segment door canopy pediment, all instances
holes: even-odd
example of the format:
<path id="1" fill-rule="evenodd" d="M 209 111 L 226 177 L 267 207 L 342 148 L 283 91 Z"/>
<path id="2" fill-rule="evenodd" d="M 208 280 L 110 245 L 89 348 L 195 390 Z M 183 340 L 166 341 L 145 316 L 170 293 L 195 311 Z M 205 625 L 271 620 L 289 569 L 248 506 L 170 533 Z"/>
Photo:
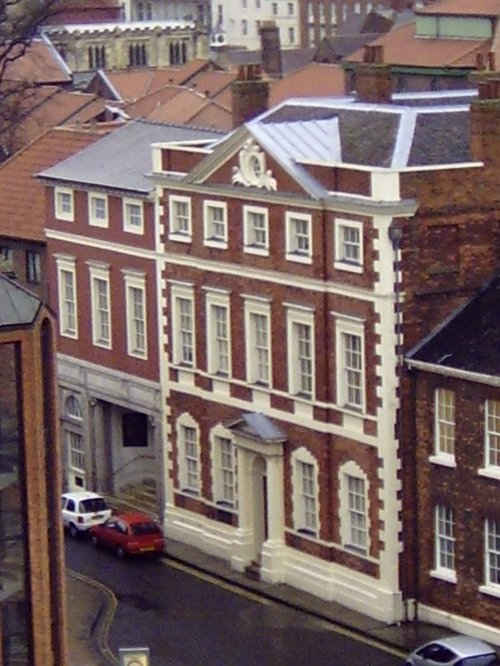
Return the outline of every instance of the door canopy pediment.
<path id="1" fill-rule="evenodd" d="M 226 428 L 232 431 L 235 446 L 242 448 L 248 449 L 266 456 L 283 455 L 283 444 L 287 438 L 284 432 L 268 417 L 261 413 L 245 413 L 231 421 L 224 424 Z"/>

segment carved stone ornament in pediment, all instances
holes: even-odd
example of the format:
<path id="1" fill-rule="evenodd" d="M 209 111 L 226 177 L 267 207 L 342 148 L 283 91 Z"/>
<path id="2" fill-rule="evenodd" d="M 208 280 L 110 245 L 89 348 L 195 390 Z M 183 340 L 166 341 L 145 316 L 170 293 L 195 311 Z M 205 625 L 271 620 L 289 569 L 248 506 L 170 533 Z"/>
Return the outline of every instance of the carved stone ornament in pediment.
<path id="1" fill-rule="evenodd" d="M 266 170 L 266 155 L 256 143 L 250 138 L 245 143 L 239 154 L 239 167 L 233 167 L 232 183 L 261 188 L 277 191 L 277 183 L 270 170 Z"/>

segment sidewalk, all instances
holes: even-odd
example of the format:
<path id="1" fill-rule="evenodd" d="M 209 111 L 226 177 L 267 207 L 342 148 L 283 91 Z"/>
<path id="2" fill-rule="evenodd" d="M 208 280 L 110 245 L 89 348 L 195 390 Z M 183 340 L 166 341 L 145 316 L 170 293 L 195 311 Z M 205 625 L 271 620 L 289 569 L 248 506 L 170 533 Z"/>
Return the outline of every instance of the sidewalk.
<path id="1" fill-rule="evenodd" d="M 289 586 L 280 584 L 270 585 L 233 571 L 225 561 L 206 554 L 190 546 L 169 540 L 166 551 L 167 557 L 257 593 L 270 599 L 304 611 L 315 616 L 335 623 L 344 629 L 374 640 L 405 654 L 425 642 L 450 633 L 441 627 L 418 622 L 401 625 L 388 625 L 351 610 L 334 602 L 327 602 Z M 108 596 L 104 587 L 72 572 L 67 572 L 67 590 L 69 617 L 69 666 L 109 666 L 118 664 L 118 656 L 108 653 L 104 638 L 114 612 L 114 600 Z"/>

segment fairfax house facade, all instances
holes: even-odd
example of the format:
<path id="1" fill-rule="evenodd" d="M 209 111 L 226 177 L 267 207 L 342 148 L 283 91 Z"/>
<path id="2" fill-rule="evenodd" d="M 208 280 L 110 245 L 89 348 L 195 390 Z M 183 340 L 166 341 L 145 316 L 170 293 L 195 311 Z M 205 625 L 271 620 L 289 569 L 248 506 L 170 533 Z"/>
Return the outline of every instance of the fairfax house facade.
<path id="1" fill-rule="evenodd" d="M 161 360 L 158 345 L 159 302 L 161 291 L 159 279 L 161 261 L 155 222 L 155 205 L 151 182 L 147 177 L 151 160 L 150 145 L 155 141 L 169 139 L 197 140 L 219 136 L 212 132 L 138 121 L 124 125 L 93 145 L 39 174 L 46 187 L 46 210 L 50 284 L 55 286 L 51 293 L 51 305 L 59 313 L 58 358 L 59 406 L 64 455 L 65 484 L 70 489 L 85 488 L 111 493 L 128 484 L 162 480 L 163 441 L 162 434 L 164 403 L 160 381 Z"/>
<path id="2" fill-rule="evenodd" d="M 339 170 L 325 165 L 334 158 L 339 115 L 349 117 L 351 101 L 335 107 L 315 100 L 314 105 L 287 103 L 251 122 L 189 170 L 195 156 L 188 150 L 157 148 L 153 176 L 159 190 L 167 263 L 165 282 L 169 375 L 169 440 L 171 444 L 165 513 L 166 529 L 173 539 L 184 540 L 226 559 L 239 571 L 256 564 L 264 581 L 285 582 L 390 622 L 404 617 L 397 565 L 401 544 L 399 458 L 395 430 L 398 405 L 395 302 L 393 266 L 396 256 L 389 232 L 393 219 L 412 216 L 415 202 L 399 200 L 393 179 L 367 169 Z"/>
<path id="3" fill-rule="evenodd" d="M 390 70 L 370 65 L 359 70 L 358 99 L 288 101 L 256 118 L 209 150 L 159 144 L 153 150 L 153 169 L 165 255 L 164 290 L 165 342 L 168 359 L 168 456 L 164 516 L 167 534 L 225 559 L 237 570 L 254 569 L 269 583 L 283 582 L 389 622 L 412 618 L 418 606 L 416 583 L 410 574 L 415 568 L 411 492 L 414 464 L 404 444 L 404 433 L 411 416 L 400 410 L 406 384 L 401 382 L 403 345 L 413 345 L 495 269 L 497 236 L 494 216 L 472 194 L 480 181 L 490 202 L 495 201 L 493 158 L 483 132 L 494 134 L 494 122 L 481 124 L 482 99 L 474 114 L 472 152 L 469 145 L 470 113 L 476 93 L 438 93 L 420 105 L 418 96 L 390 99 Z M 458 263 L 452 276 L 447 268 L 452 238 L 457 243 Z M 468 196 L 475 215 L 465 223 L 463 198 Z M 481 248 L 483 260 L 472 265 L 467 259 Z M 495 85 L 481 88 L 484 97 L 497 95 Z M 440 242 L 428 243 L 438 230 Z"/>

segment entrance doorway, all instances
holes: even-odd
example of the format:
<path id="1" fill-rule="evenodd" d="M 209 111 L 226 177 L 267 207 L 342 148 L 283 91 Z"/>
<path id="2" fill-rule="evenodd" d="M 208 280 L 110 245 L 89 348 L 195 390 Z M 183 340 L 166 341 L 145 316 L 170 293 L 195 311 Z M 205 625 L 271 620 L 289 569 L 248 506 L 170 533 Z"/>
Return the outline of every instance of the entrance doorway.
<path id="1" fill-rule="evenodd" d="M 252 469 L 253 520 L 254 550 L 254 560 L 259 561 L 263 545 L 268 537 L 268 509 L 267 486 L 266 461 L 262 456 L 257 456 L 254 461 Z"/>

